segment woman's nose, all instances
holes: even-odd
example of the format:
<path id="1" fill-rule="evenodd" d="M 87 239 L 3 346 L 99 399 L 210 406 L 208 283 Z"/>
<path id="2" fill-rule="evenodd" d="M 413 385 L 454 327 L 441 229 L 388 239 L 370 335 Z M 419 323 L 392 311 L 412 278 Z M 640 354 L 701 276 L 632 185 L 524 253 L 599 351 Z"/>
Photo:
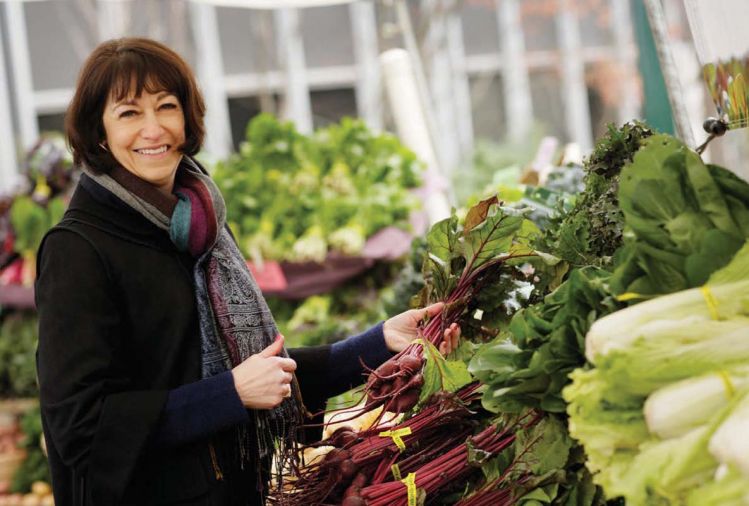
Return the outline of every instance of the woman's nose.
<path id="1" fill-rule="evenodd" d="M 144 116 L 144 123 L 141 130 L 141 135 L 145 138 L 150 139 L 154 139 L 160 137 L 164 131 L 164 129 L 159 120 L 155 112 L 146 112 Z"/>

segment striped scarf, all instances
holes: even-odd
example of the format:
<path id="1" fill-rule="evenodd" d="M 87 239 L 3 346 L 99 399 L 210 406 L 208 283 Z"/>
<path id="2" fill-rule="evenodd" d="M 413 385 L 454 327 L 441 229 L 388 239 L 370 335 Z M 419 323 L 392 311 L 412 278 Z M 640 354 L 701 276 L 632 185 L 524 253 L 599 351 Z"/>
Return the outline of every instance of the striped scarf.
<path id="1" fill-rule="evenodd" d="M 184 156 L 178 169 L 172 199 L 162 194 L 153 186 L 119 166 L 107 174 L 95 174 L 84 168 L 87 175 L 157 226 L 167 232 L 178 250 L 191 254 L 196 260 L 193 272 L 201 340 L 202 377 L 211 377 L 231 369 L 271 344 L 279 331 L 263 297 L 225 223 L 226 213 L 225 203 L 217 187 L 205 170 L 192 159 Z M 218 442 L 220 462 L 213 462 L 219 475 L 221 467 L 229 470 L 253 462 L 259 466 L 275 454 L 278 473 L 289 448 L 294 445 L 297 429 L 302 420 L 301 396 L 295 379 L 292 384 L 292 396 L 272 410 L 251 410 L 251 424 L 234 429 L 236 438 L 230 438 L 229 446 Z M 285 349 L 281 355 L 288 357 Z"/>

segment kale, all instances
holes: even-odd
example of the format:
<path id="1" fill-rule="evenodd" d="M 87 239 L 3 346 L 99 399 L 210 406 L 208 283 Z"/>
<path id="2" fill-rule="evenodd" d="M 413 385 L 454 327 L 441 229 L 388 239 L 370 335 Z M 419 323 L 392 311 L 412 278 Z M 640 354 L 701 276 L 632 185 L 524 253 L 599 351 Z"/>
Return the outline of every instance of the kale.
<path id="1" fill-rule="evenodd" d="M 538 250 L 551 252 L 574 266 L 592 265 L 610 267 L 614 253 L 622 243 L 623 225 L 624 219 L 618 204 L 619 175 L 623 167 L 631 161 L 645 139 L 653 135 L 653 131 L 641 122 L 628 123 L 617 129 L 613 125 L 609 125 L 608 134 L 598 141 L 592 155 L 584 162 L 585 178 L 585 189 L 576 200 L 573 208 L 567 212 L 559 208 L 559 213 L 551 219 L 544 233 L 536 244 Z"/>

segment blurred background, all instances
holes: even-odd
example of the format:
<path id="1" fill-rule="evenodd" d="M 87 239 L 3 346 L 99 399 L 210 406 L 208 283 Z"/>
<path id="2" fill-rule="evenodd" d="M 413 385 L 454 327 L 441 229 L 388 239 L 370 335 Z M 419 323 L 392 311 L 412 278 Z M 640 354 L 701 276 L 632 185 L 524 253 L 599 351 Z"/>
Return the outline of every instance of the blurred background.
<path id="1" fill-rule="evenodd" d="M 384 92 L 378 54 L 398 46 L 409 50 L 421 74 L 436 154 L 445 174 L 471 175 L 477 149 L 512 158 L 531 159 L 543 136 L 554 136 L 561 145 L 573 142 L 584 156 L 609 124 L 642 117 L 661 130 L 672 130 L 671 115 L 642 0 L 413 0 L 269 2 L 265 0 L 4 0 L 0 2 L 0 122 L 1 188 L 11 189 L 23 153 L 35 144 L 40 132 L 60 130 L 81 62 L 99 41 L 125 35 L 149 36 L 163 41 L 183 55 L 196 70 L 209 105 L 207 155 L 219 160 L 240 147 L 248 121 L 262 111 L 293 120 L 300 131 L 307 132 L 349 116 L 359 116 L 373 129 L 395 130 Z M 702 120 L 716 113 L 702 82 L 682 0 L 662 0 L 669 41 L 695 143 L 703 141 Z M 707 153 L 709 157 L 728 166 L 743 167 L 746 132 L 732 132 Z"/>

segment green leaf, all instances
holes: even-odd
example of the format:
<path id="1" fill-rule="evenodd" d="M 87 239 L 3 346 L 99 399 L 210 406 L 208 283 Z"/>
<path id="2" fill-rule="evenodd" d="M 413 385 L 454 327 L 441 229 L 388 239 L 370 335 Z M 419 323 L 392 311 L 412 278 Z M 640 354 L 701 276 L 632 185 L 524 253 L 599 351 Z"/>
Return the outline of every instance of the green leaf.
<path id="1" fill-rule="evenodd" d="M 522 453 L 530 448 L 530 451 L 526 459 L 530 469 L 538 476 L 553 471 L 564 468 L 569 456 L 570 451 L 574 444 L 567 431 L 566 425 L 554 416 L 547 416 L 529 429 L 517 433 L 516 456 L 521 457 Z"/>
<path id="2" fill-rule="evenodd" d="M 443 261 L 449 266 L 452 259 L 458 254 L 456 250 L 458 242 L 457 225 L 457 217 L 454 215 L 433 225 L 427 235 L 427 248 L 430 253 Z"/>
<path id="3" fill-rule="evenodd" d="M 471 269 L 475 269 L 491 259 L 509 251 L 516 234 L 522 226 L 524 219 L 523 212 L 507 208 L 502 208 L 494 205 L 490 210 L 485 221 L 472 229 L 466 238 L 464 245 L 464 252 L 467 264 Z"/>
<path id="4" fill-rule="evenodd" d="M 700 209 L 711 221 L 717 228 L 728 234 L 741 237 L 739 230 L 729 211 L 720 188 L 715 181 L 697 153 L 690 151 L 686 154 L 686 172 Z"/>
<path id="5" fill-rule="evenodd" d="M 423 372 L 424 381 L 418 401 L 420 406 L 425 402 L 435 393 L 442 390 L 450 392 L 454 392 L 474 380 L 468 371 L 466 364 L 461 361 L 446 360 L 435 346 L 424 340 L 420 339 L 415 341 L 423 346 L 423 355 L 426 360 Z"/>

